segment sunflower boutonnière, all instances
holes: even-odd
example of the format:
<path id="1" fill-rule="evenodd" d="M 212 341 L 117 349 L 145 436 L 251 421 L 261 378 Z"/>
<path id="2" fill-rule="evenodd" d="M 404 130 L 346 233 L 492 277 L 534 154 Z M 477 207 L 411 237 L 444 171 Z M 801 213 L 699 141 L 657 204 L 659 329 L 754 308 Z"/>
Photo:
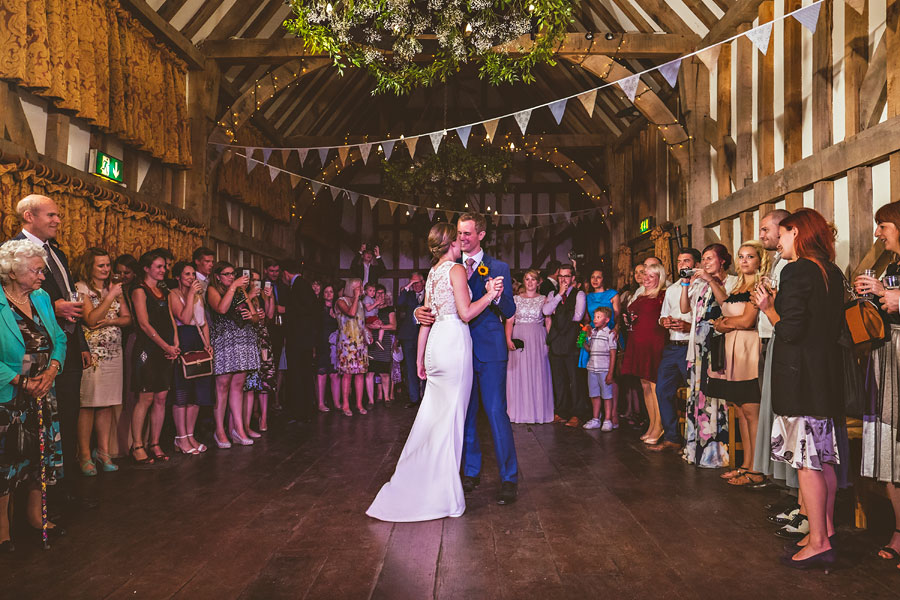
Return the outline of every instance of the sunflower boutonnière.
<path id="1" fill-rule="evenodd" d="M 487 266 L 482 262 L 484 261 L 480 262 L 476 269 L 477 273 L 481 276 L 486 276 L 489 274 L 489 270 Z"/>

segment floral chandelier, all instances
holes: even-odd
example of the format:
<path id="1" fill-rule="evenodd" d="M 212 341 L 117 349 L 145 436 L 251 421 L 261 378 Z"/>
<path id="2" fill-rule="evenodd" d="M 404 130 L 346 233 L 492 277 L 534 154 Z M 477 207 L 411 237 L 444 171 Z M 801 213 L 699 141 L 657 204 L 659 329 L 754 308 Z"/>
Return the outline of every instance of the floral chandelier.
<path id="1" fill-rule="evenodd" d="M 284 22 L 287 30 L 302 39 L 310 52 L 328 52 L 340 74 L 349 66 L 366 69 L 376 80 L 375 94 L 390 92 L 400 96 L 419 86 L 428 86 L 437 81 L 444 82 L 465 63 L 477 63 L 479 76 L 494 85 L 519 81 L 530 83 L 534 81 L 532 70 L 536 64 L 552 64 L 555 47 L 565 35 L 575 2 L 565 0 L 332 0 L 290 0 L 295 17 Z M 524 48 L 496 48 L 529 33 L 533 41 Z"/>

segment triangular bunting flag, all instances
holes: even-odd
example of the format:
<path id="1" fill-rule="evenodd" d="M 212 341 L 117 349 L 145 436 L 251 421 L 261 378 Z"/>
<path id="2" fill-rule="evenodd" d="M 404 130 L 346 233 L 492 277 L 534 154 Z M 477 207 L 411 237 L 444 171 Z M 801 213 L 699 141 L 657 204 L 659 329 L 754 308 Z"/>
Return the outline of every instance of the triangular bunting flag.
<path id="1" fill-rule="evenodd" d="M 355 206 L 358 199 L 359 195 L 357 192 L 349 191 L 348 192 L 349 197 L 352 205 Z"/>
<path id="2" fill-rule="evenodd" d="M 500 216 L 498 215 L 493 215 L 492 217 L 492 221 L 495 227 L 498 227 L 500 223 Z"/>
<path id="3" fill-rule="evenodd" d="M 773 22 L 770 21 L 750 30 L 745 33 L 747 37 L 762 54 L 766 55 L 770 43 L 771 35 L 773 28 Z"/>
<path id="4" fill-rule="evenodd" d="M 389 207 L 390 213 L 393 216 L 396 210 L 397 206 L 397 204 L 393 202 L 387 202 L 387 203 Z"/>
<path id="5" fill-rule="evenodd" d="M 298 156 L 301 166 L 303 166 L 307 157 L 309 150 L 305 148 L 298 148 L 297 150 Z"/>
<path id="6" fill-rule="evenodd" d="M 333 187 L 329 185 L 325 185 L 332 198 L 332 200 L 337 200 L 340 194 L 340 191 Z"/>
<path id="7" fill-rule="evenodd" d="M 595 89 L 582 94 L 578 96 L 584 107 L 589 116 L 593 115 L 596 99 L 597 94 L 597 90 Z"/>
<path id="8" fill-rule="evenodd" d="M 317 181 L 311 180 L 310 183 L 313 193 L 315 197 L 319 192 L 322 186 L 322 184 L 321 183 Z"/>
<path id="9" fill-rule="evenodd" d="M 350 146 L 342 146 L 338 148 L 339 157 L 342 165 L 346 166 L 349 153 L 350 149 Z"/>
<path id="10" fill-rule="evenodd" d="M 287 163 L 289 159 L 291 151 L 291 149 L 282 149 L 281 151 L 282 161 L 282 165 L 287 167 Z"/>
<path id="11" fill-rule="evenodd" d="M 264 164 L 268 164 L 269 159 L 272 153 L 272 149 L 270 148 L 265 148 L 262 150 L 263 156 L 263 162 Z"/>
<path id="12" fill-rule="evenodd" d="M 233 157 L 234 153 L 230 150 L 225 150 L 223 154 L 223 164 L 228 164 L 231 160 Z"/>
<path id="13" fill-rule="evenodd" d="M 327 159 L 329 152 L 330 148 L 317 148 L 321 163 L 323 167 L 326 165 Z"/>
<path id="14" fill-rule="evenodd" d="M 385 160 L 389 160 L 392 153 L 394 147 L 395 141 L 386 141 L 381 143 L 385 156 Z"/>
<path id="15" fill-rule="evenodd" d="M 452 221 L 454 213 L 455 212 L 451 211 L 447 210 L 449 211 L 444 211 L 444 213 L 447 219 L 448 223 Z"/>
<path id="16" fill-rule="evenodd" d="M 467 143 L 471 130 L 471 125 L 466 125 L 468 126 L 463 126 L 456 129 L 456 131 L 464 148 L 467 148 Z"/>
<path id="17" fill-rule="evenodd" d="M 532 109 L 527 109 L 527 110 L 519 112 L 514 115 L 514 118 L 517 124 L 518 124 L 523 135 L 526 133 L 528 123 L 531 115 Z"/>
<path id="18" fill-rule="evenodd" d="M 301 179 L 300 177 L 294 174 L 290 174 L 290 180 L 292 189 L 295 189 L 297 185 Z"/>
<path id="19" fill-rule="evenodd" d="M 845 0 L 845 4 L 851 6 L 858 14 L 862 15 L 865 5 L 866 0 Z"/>
<path id="20" fill-rule="evenodd" d="M 372 144 L 370 143 L 366 143 L 358 146 L 364 165 L 366 164 L 371 150 Z"/>
<path id="21" fill-rule="evenodd" d="M 429 137 L 433 147 L 435 153 L 437 154 L 444 134 L 440 132 L 429 133 Z"/>
<path id="22" fill-rule="evenodd" d="M 277 177 L 281 171 L 277 167 L 269 165 L 269 169 L 270 177 L 271 181 L 274 181 Z"/>
<path id="23" fill-rule="evenodd" d="M 524 214 L 520 216 L 524 226 L 527 227 L 530 225 L 531 221 L 531 215 L 525 214 Z"/>
<path id="24" fill-rule="evenodd" d="M 705 49 L 697 54 L 696 56 L 705 66 L 711 73 L 715 69 L 722 45 L 718 44 Z"/>
<path id="25" fill-rule="evenodd" d="M 420 137 L 415 137 L 405 138 L 405 142 L 409 152 L 411 158 L 414 158 L 414 156 L 419 138 Z"/>
<path id="26" fill-rule="evenodd" d="M 370 196 L 369 198 L 370 208 L 373 209 L 376 205 L 379 199 L 375 197 Z"/>
<path id="27" fill-rule="evenodd" d="M 616 81 L 617 85 L 619 86 L 630 102 L 634 102 L 638 86 L 640 82 L 640 75 L 633 75 Z"/>
<path id="28" fill-rule="evenodd" d="M 245 151 L 245 156 L 247 164 L 247 172 L 248 174 L 257 166 L 257 161 L 252 158 L 255 148 L 247 148 Z"/>
<path id="29" fill-rule="evenodd" d="M 488 141 L 492 141 L 499 123 L 499 119 L 492 119 L 494 120 L 484 122 L 483 124 L 486 132 L 486 136 Z"/>
<path id="30" fill-rule="evenodd" d="M 427 211 L 429 218 L 429 220 L 433 220 L 435 212 L 437 212 L 433 209 L 428 208 Z"/>
<path id="31" fill-rule="evenodd" d="M 820 12 L 821 6 L 821 0 L 820 1 L 803 8 L 794 13 L 793 17 L 812 33 L 815 33 Z"/>
<path id="32" fill-rule="evenodd" d="M 675 87 L 680 69 L 682 59 L 678 58 L 660 66 L 658 70 L 660 73 L 671 87 Z"/>
<path id="33" fill-rule="evenodd" d="M 406 205 L 406 211 L 409 217 L 415 216 L 414 215 L 416 211 L 416 206 L 412 205 Z"/>
<path id="34" fill-rule="evenodd" d="M 563 99 L 552 103 L 548 106 L 558 126 L 559 125 L 564 114 L 567 102 L 567 99 Z"/>

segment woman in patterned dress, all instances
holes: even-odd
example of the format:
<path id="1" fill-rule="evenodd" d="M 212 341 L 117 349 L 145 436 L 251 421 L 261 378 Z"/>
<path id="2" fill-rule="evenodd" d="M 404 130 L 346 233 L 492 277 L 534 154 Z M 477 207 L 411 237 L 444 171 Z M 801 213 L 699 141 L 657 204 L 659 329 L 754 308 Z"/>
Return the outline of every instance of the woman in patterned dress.
<path id="1" fill-rule="evenodd" d="M 115 406 L 121 406 L 123 395 L 123 363 L 122 328 L 130 325 L 132 321 L 130 312 L 124 301 L 122 283 L 110 283 L 111 261 L 109 254 L 100 248 L 90 248 L 78 259 L 73 273 L 79 280 L 75 286 L 77 292 L 81 293 L 84 304 L 84 333 L 91 355 L 91 365 L 83 371 L 81 383 L 81 406 L 78 423 L 79 466 L 83 475 L 92 476 L 97 475 L 96 459 L 103 471 L 110 472 L 119 470 L 110 458 L 110 443 Z M 90 447 L 92 430 L 96 430 L 97 447 L 93 455 Z"/>
<path id="2" fill-rule="evenodd" d="M 365 315 L 361 297 L 362 283 L 359 278 L 349 279 L 345 286 L 344 295 L 337 302 L 337 314 L 339 329 L 337 354 L 339 365 L 338 370 L 342 377 L 342 395 L 343 399 L 342 410 L 345 416 L 353 416 L 349 407 L 350 385 L 353 378 L 357 402 L 357 410 L 362 415 L 368 414 L 363 405 L 364 376 L 368 370 L 369 359 L 366 340 Z"/>
<path id="3" fill-rule="evenodd" d="M 548 423 L 553 421 L 553 394 L 546 336 L 550 319 L 541 313 L 546 297 L 538 293 L 539 272 L 533 268 L 524 274 L 521 294 L 514 296 L 516 312 L 513 318 L 507 320 L 505 327 L 509 358 L 507 373 L 507 410 L 511 423 Z M 518 349 L 513 340 L 522 340 L 524 348 Z"/>
<path id="4" fill-rule="evenodd" d="M 62 452 L 55 394 L 53 383 L 66 356 L 66 336 L 57 323 L 49 295 L 40 289 L 44 276 L 46 253 L 41 247 L 27 240 L 7 241 L 0 249 L 0 281 L 3 291 L 0 295 L 0 314 L 5 322 L 15 324 L 0 331 L 0 455 L 0 554 L 13 551 L 8 517 L 11 513 L 12 492 L 20 485 L 28 486 L 25 514 L 30 526 L 36 530 L 42 527 L 41 465 L 46 466 L 47 483 L 53 484 L 62 473 Z M 49 534 L 61 534 L 63 530 L 48 522 Z M 43 427 L 39 427 L 38 411 L 42 411 Z M 42 455 L 40 445 L 41 435 L 45 443 Z"/>
<path id="5" fill-rule="evenodd" d="M 246 431 L 251 438 L 260 438 L 260 434 L 251 429 L 250 425 L 255 403 L 258 396 L 260 410 L 259 415 L 259 431 L 267 431 L 268 397 L 276 392 L 277 376 L 269 333 L 265 320 L 274 318 L 275 306 L 273 292 L 271 287 L 262 288 L 260 272 L 249 268 L 251 275 L 251 286 L 250 290 L 253 295 L 249 301 L 258 319 L 255 323 L 259 341 L 260 359 L 260 368 L 248 375 L 245 384 L 244 410 L 243 415 Z"/>
<path id="6" fill-rule="evenodd" d="M 216 424 L 215 442 L 219 448 L 224 449 L 232 447 L 225 433 L 225 420 L 226 408 L 230 410 L 232 442 L 242 445 L 252 445 L 254 441 L 246 435 L 243 420 L 243 400 L 244 384 L 248 373 L 258 370 L 261 362 L 257 334 L 253 322 L 258 315 L 247 305 L 249 277 L 237 277 L 236 268 L 228 262 L 220 261 L 213 267 L 213 276 L 207 291 L 207 296 L 211 319 L 211 340 L 213 347 L 213 370 L 216 380 L 216 404 L 214 412 Z"/>

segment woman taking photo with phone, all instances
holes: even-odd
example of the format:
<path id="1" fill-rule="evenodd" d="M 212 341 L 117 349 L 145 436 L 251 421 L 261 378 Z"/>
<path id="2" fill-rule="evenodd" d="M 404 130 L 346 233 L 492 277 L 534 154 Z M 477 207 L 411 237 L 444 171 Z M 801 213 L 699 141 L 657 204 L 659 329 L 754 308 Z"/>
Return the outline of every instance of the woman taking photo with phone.
<path id="1" fill-rule="evenodd" d="M 809 535 L 797 543 L 797 551 L 781 559 L 785 565 L 800 569 L 830 568 L 837 559 L 830 540 L 834 533 L 833 513 L 837 481 L 834 467 L 840 462 L 835 424 L 841 427 L 843 416 L 843 361 L 838 339 L 843 323 L 843 275 L 835 264 L 834 231 L 820 214 L 810 209 L 800 209 L 780 222 L 780 245 L 782 258 L 791 262 L 783 269 L 779 291 L 774 298 L 766 286 L 757 286 L 755 295 L 757 304 L 774 325 L 771 395 L 775 417 L 771 442 L 773 459 L 789 463 L 798 470 L 800 488 L 809 521 Z"/>

